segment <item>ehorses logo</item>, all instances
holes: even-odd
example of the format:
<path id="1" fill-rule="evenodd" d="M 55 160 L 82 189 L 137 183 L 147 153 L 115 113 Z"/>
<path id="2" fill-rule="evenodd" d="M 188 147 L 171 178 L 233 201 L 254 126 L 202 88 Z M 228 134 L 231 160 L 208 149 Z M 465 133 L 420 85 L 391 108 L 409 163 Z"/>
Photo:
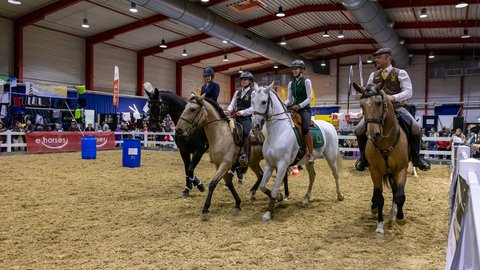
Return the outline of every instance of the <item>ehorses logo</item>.
<path id="1" fill-rule="evenodd" d="M 98 148 L 102 147 L 107 144 L 108 140 L 108 138 L 106 137 L 96 137 L 96 147 Z"/>
<path id="2" fill-rule="evenodd" d="M 68 143 L 68 138 L 56 138 L 40 137 L 42 138 L 38 138 L 34 141 L 38 144 L 42 144 L 45 148 L 46 147 L 50 149 L 60 149 L 65 147 Z"/>

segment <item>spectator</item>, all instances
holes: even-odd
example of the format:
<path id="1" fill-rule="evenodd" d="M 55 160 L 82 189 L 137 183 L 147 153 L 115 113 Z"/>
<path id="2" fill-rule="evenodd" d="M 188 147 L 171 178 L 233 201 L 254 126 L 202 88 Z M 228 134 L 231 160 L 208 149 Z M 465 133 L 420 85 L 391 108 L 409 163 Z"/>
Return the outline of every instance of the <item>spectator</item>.
<path id="1" fill-rule="evenodd" d="M 6 132 L 7 130 L 4 125 L 4 123 L 0 121 L 0 133 Z M 5 143 L 6 143 L 6 135 L 0 135 L 0 144 Z M 2 148 L 1 150 L 2 152 L 5 151 L 5 148 Z"/>
<path id="2" fill-rule="evenodd" d="M 26 121 L 25 132 L 27 132 L 27 133 L 35 130 L 35 126 L 32 124 L 31 120 L 28 120 Z"/>
<path id="3" fill-rule="evenodd" d="M 451 141 L 438 141 L 437 140 L 436 145 L 437 150 L 442 151 L 450 151 L 451 149 L 452 144 Z M 443 132 L 442 134 L 441 132 L 441 137 L 448 137 L 448 133 L 447 132 Z M 443 159 L 444 155 L 438 155 L 439 160 L 440 159 Z M 450 156 L 447 156 L 447 158 L 448 160 Z"/>
<path id="4" fill-rule="evenodd" d="M 455 144 L 464 144 L 466 141 L 466 136 L 465 136 L 460 128 L 457 128 L 455 132 L 452 137 L 452 143 Z"/>
<path id="5" fill-rule="evenodd" d="M 71 123 L 70 130 L 68 131 L 80 131 L 80 127 L 78 126 L 77 122 L 73 121 Z"/>
<path id="6" fill-rule="evenodd" d="M 472 124 L 470 125 L 469 125 L 467 129 L 466 144 L 469 145 L 473 144 L 474 143 L 476 138 L 476 134 L 475 129 L 476 129 L 480 130 L 477 125 Z"/>
<path id="7" fill-rule="evenodd" d="M 88 123 L 87 128 L 86 127 L 85 131 L 92 132 L 96 130 L 94 129 L 92 123 Z"/>
<path id="8" fill-rule="evenodd" d="M 110 128 L 108 124 L 104 121 L 102 124 L 102 131 L 110 131 Z"/>
<path id="9" fill-rule="evenodd" d="M 15 124 L 12 129 L 13 132 L 24 132 L 23 126 L 21 122 L 17 121 L 16 120 Z M 24 143 L 25 140 L 23 135 L 21 135 L 15 134 L 17 135 L 13 135 L 12 138 L 13 143 Z M 15 147 L 14 150 L 17 151 L 23 151 L 23 147 Z"/>
<path id="10" fill-rule="evenodd" d="M 479 129 L 477 134 L 474 136 L 475 140 L 473 141 L 472 146 L 473 157 L 476 158 L 480 158 L 480 129 Z"/>
<path id="11" fill-rule="evenodd" d="M 437 131 L 436 133 L 436 129 L 433 127 L 431 127 L 429 132 L 428 137 L 439 137 L 439 135 Z M 428 144 L 428 150 L 436 150 L 436 142 L 434 141 L 429 141 Z M 433 158 L 433 155 L 432 156 Z"/>

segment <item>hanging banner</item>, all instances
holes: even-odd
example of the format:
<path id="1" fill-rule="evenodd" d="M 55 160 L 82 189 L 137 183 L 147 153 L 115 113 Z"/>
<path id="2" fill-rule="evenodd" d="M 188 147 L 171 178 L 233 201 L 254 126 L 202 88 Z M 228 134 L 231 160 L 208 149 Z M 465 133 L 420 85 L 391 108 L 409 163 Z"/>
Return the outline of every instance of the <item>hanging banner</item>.
<path id="1" fill-rule="evenodd" d="M 359 55 L 359 72 L 360 82 L 360 86 L 364 87 L 363 86 L 363 64 L 361 55 Z"/>
<path id="2" fill-rule="evenodd" d="M 67 86 L 65 85 L 56 85 L 36 82 L 32 82 L 26 81 L 25 84 L 26 90 L 25 90 L 27 95 L 33 95 L 45 97 L 58 97 L 63 98 L 67 97 Z"/>
<path id="3" fill-rule="evenodd" d="M 350 65 L 348 80 L 348 95 L 354 94 L 352 95 L 354 95 L 356 91 L 355 90 L 353 94 L 351 90 L 352 89 L 353 77 L 353 65 Z"/>
<path id="4" fill-rule="evenodd" d="M 47 153 L 62 152 L 81 151 L 81 146 L 82 134 L 79 132 L 26 132 L 27 153 Z M 89 136 L 94 136 L 96 139 L 96 146 L 97 150 L 110 150 L 115 149 L 115 137 L 113 132 L 84 132 L 84 135 Z"/>
<path id="5" fill-rule="evenodd" d="M 115 66 L 114 73 L 114 84 L 113 101 L 113 106 L 117 107 L 118 106 L 119 92 L 119 71 L 118 66 Z"/>

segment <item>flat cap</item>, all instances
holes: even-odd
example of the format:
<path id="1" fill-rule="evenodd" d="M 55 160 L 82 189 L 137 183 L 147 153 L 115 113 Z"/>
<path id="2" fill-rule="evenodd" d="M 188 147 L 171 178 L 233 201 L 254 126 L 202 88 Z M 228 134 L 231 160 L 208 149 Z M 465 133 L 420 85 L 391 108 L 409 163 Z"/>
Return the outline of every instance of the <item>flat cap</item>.
<path id="1" fill-rule="evenodd" d="M 373 52 L 373 56 L 384 54 L 390 54 L 390 55 L 392 54 L 392 50 L 389 48 L 382 48 L 378 49 L 374 54 Z"/>

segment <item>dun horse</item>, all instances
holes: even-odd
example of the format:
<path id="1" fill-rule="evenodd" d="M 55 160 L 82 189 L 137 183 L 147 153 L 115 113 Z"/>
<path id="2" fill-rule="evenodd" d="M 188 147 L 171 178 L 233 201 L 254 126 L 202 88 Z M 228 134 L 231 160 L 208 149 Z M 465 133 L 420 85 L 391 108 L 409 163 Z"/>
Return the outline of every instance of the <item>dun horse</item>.
<path id="1" fill-rule="evenodd" d="M 286 172 L 289 166 L 293 164 L 300 148 L 295 135 L 293 122 L 283 103 L 276 92 L 272 91 L 273 82 L 267 87 L 257 88 L 254 100 L 254 114 L 253 121 L 256 128 L 265 120 L 267 135 L 262 149 L 265 160 L 264 174 L 259 188 L 270 197 L 270 202 L 267 210 L 262 217 L 263 222 L 269 221 L 275 205 L 275 200 L 282 200 L 283 196 L 278 192 L 283 180 L 286 181 Z M 340 190 L 339 181 L 339 162 L 340 158 L 338 148 L 338 137 L 335 128 L 330 123 L 323 121 L 315 121 L 324 137 L 324 146 L 314 149 L 314 157 L 318 158 L 322 155 L 325 157 L 335 179 L 336 185 L 337 199 L 340 201 L 345 198 Z M 306 207 L 311 199 L 311 194 L 316 174 L 313 164 L 305 163 L 306 157 L 303 157 L 298 164 L 305 164 L 309 175 L 309 185 L 302 203 Z M 273 188 L 270 191 L 266 186 L 275 168 L 277 172 Z"/>
<path id="2" fill-rule="evenodd" d="M 209 210 L 214 189 L 222 178 L 224 179 L 235 200 L 235 208 L 240 210 L 241 200 L 236 191 L 232 181 L 233 173 L 239 164 L 237 160 L 241 148 L 235 142 L 226 116 L 217 103 L 208 99 L 203 96 L 199 97 L 193 95 L 184 110 L 176 127 L 177 134 L 185 136 L 190 136 L 192 130 L 200 129 L 204 129 L 210 145 L 209 153 L 211 162 L 215 164 L 217 170 L 208 188 L 208 195 L 202 212 L 204 221 L 209 219 Z M 260 145 L 252 145 L 249 161 L 249 166 L 257 177 L 257 182 L 251 190 L 253 195 L 263 175 L 259 162 L 263 159 Z"/>
<path id="3" fill-rule="evenodd" d="M 208 148 L 207 143 L 207 139 L 203 128 L 198 128 L 191 135 L 185 136 L 182 134 L 176 134 L 175 139 L 176 144 L 179 149 L 183 161 L 186 178 L 186 184 L 185 188 L 182 192 L 183 196 L 187 197 L 194 184 L 202 193 L 205 189 L 204 186 L 198 178 L 194 174 L 194 170 L 201 158 Z M 180 117 L 180 116 L 184 109 L 187 102 L 182 98 L 172 92 L 155 90 L 146 91 L 149 97 L 148 106 L 150 110 L 149 125 L 149 131 L 156 132 L 160 130 L 160 124 L 168 113 L 176 126 Z"/>
<path id="4" fill-rule="evenodd" d="M 354 87 L 361 95 L 360 103 L 367 127 L 367 135 L 369 139 L 367 143 L 365 151 L 366 157 L 369 163 L 371 176 L 374 186 L 371 209 L 373 214 L 378 214 L 376 234 L 384 234 L 384 227 L 382 210 L 384 205 L 383 188 L 383 184 L 390 185 L 392 191 L 393 197 L 392 207 L 390 212 L 392 221 L 396 220 L 397 224 L 404 225 L 406 221 L 403 210 L 405 199 L 405 189 L 408 164 L 410 156 L 407 137 L 405 132 L 400 126 L 394 112 L 394 107 L 383 90 L 381 90 L 382 85 L 374 86 L 369 84 L 365 89 L 354 83 Z"/>

